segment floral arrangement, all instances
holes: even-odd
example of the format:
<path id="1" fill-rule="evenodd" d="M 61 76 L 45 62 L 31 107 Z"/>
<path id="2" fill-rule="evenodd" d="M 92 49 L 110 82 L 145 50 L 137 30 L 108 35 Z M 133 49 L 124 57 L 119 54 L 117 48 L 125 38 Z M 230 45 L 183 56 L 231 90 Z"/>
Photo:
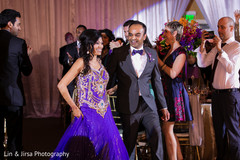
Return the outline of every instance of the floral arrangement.
<path id="1" fill-rule="evenodd" d="M 157 38 L 155 42 L 160 55 L 158 56 L 165 56 L 170 48 L 170 46 L 168 44 L 167 45 L 163 36 L 164 31 L 159 35 L 158 40 Z"/>
<path id="2" fill-rule="evenodd" d="M 201 36 L 202 32 L 197 22 L 193 20 L 192 19 L 190 23 L 186 18 L 181 18 L 179 21 L 179 23 L 183 25 L 183 34 L 180 43 L 186 50 L 188 55 L 192 55 L 192 56 L 196 57 L 196 52 L 193 51 L 201 44 Z M 165 55 L 170 47 L 166 44 L 163 35 L 163 31 L 156 40 L 155 42 L 159 50 L 160 55 Z"/>

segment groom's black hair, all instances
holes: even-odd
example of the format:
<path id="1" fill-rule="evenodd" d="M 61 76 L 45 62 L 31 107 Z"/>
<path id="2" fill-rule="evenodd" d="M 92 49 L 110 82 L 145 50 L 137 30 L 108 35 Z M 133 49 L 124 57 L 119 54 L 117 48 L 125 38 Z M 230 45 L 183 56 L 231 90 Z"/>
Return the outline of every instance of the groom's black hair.
<path id="1" fill-rule="evenodd" d="M 139 21 L 136 20 L 130 24 L 129 27 L 129 29 L 132 25 L 137 24 L 138 24 L 142 26 L 144 30 L 144 34 L 146 34 L 147 30 L 146 25 L 143 23 Z"/>

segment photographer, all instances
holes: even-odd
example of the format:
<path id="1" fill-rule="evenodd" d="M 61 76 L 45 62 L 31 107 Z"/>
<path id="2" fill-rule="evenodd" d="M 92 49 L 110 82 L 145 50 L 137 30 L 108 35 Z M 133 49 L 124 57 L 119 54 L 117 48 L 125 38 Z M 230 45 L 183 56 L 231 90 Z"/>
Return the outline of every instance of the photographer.
<path id="1" fill-rule="evenodd" d="M 200 67 L 206 67 L 212 64 L 212 69 L 211 82 L 213 87 L 212 104 L 212 112 L 213 124 L 215 132 L 215 137 L 217 148 L 217 159 L 229 159 L 240 160 L 240 130 L 239 126 L 240 102 L 239 81 L 238 79 L 239 77 L 238 72 L 240 68 L 240 43 L 234 39 L 234 22 L 232 18 L 228 17 L 222 17 L 218 22 L 218 29 L 219 37 L 215 35 L 211 41 L 216 45 L 208 54 L 206 53 L 205 44 L 207 38 L 209 38 L 209 34 L 207 31 L 203 31 L 202 37 L 202 41 L 201 45 L 197 50 L 197 62 Z"/>

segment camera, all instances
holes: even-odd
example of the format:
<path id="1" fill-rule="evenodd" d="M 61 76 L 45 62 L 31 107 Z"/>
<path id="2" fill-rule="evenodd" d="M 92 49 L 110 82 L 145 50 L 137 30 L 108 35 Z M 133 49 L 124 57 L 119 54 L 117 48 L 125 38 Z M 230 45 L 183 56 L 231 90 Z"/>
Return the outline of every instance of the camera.
<path id="1" fill-rule="evenodd" d="M 205 38 L 208 39 L 213 39 L 215 37 L 214 32 L 215 31 L 208 31 L 208 33 Z"/>

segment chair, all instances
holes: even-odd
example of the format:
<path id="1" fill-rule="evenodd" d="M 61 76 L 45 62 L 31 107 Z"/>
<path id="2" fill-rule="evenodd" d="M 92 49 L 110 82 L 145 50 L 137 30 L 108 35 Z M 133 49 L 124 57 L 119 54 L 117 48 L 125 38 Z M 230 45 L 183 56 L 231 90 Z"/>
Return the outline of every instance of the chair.
<path id="1" fill-rule="evenodd" d="M 5 117 L 4 119 L 4 141 L 3 142 L 4 150 L 7 151 L 7 143 L 8 139 L 7 132 L 6 119 Z"/>
<path id="2" fill-rule="evenodd" d="M 116 107 L 115 103 L 116 105 L 116 100 L 117 96 L 109 96 L 108 94 L 108 100 L 110 104 L 111 109 L 113 117 L 113 118 L 118 129 L 121 137 L 123 138 L 123 131 L 122 126 L 121 119 L 118 112 L 116 111 Z"/>
<path id="3" fill-rule="evenodd" d="M 200 157 L 199 150 L 198 146 L 192 146 L 190 145 L 189 130 L 189 123 L 187 122 L 176 122 L 174 128 L 174 132 L 177 137 L 179 141 L 180 145 L 184 158 L 185 159 L 195 159 L 200 160 Z"/>
<path id="4" fill-rule="evenodd" d="M 135 154 L 136 160 L 146 160 L 151 159 L 151 149 L 147 142 L 147 138 L 145 130 L 141 131 L 138 132 L 137 143 L 135 147 Z"/>

